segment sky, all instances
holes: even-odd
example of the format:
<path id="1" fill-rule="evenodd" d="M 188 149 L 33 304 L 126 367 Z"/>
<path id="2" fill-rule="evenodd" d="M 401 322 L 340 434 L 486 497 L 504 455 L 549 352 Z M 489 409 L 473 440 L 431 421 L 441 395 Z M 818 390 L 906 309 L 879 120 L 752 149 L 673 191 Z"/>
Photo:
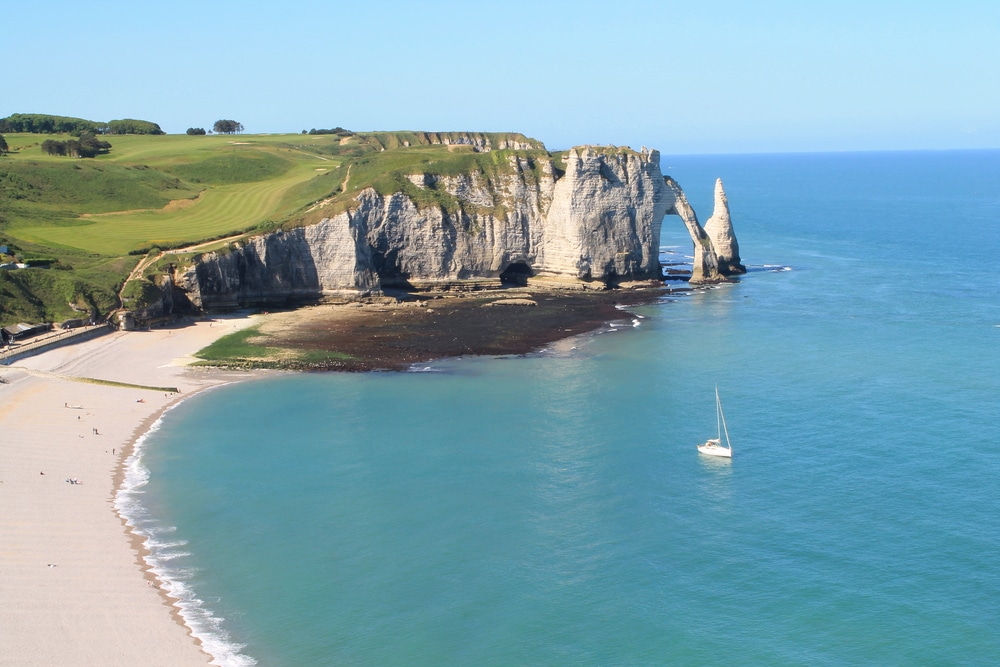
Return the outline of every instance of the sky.
<path id="1" fill-rule="evenodd" d="M 0 43 L 0 114 L 45 113 L 103 121 L 131 117 L 156 122 L 168 133 L 184 133 L 188 127 L 211 128 L 216 119 L 237 119 L 249 133 L 278 133 L 339 126 L 353 130 L 515 131 L 543 141 L 550 151 L 587 143 L 653 147 L 670 154 L 1000 148 L 1000 3 L 995 0 L 865 1 L 672 0 L 397 2 L 378 0 L 190 1 L 148 2 L 41 0 L 5 3 Z"/>

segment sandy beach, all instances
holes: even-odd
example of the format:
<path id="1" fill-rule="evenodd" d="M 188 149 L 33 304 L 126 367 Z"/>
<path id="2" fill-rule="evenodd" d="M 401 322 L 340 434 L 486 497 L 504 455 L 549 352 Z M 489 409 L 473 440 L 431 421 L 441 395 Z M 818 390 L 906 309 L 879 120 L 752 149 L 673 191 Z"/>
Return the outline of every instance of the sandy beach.
<path id="1" fill-rule="evenodd" d="M 211 660 L 183 623 L 140 557 L 141 542 L 128 532 L 113 503 L 124 460 L 134 442 L 166 407 L 204 388 L 251 377 L 246 373 L 187 368 L 192 354 L 221 336 L 252 323 L 252 317 L 230 317 L 181 322 L 172 327 L 140 332 L 116 332 L 82 343 L 51 350 L 0 367 L 0 618 L 0 665 L 204 665 Z M 80 377 L 161 388 L 147 389 L 87 383 Z"/>

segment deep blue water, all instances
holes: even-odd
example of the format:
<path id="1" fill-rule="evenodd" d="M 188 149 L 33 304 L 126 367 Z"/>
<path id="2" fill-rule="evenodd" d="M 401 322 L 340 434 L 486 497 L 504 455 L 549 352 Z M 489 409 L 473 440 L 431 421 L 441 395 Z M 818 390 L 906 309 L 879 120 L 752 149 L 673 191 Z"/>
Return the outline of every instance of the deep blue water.
<path id="1" fill-rule="evenodd" d="M 1000 151 L 663 157 L 663 169 L 682 184 L 703 221 L 710 215 L 714 177 L 724 178 L 747 273 L 738 283 L 662 299 L 625 314 L 618 328 L 562 343 L 533 358 L 451 360 L 429 364 L 430 373 L 283 376 L 216 389 L 177 407 L 144 442 L 142 463 L 150 472 L 135 517 L 153 538 L 158 565 L 192 604 L 191 619 L 225 664 L 306 665 L 827 665 L 1000 664 L 1000 493 L 1000 282 L 994 270 L 1000 243 Z M 719 386 L 735 451 L 732 463 L 700 457 L 694 445 L 715 434 L 714 387 Z M 666 219 L 663 243 L 667 252 L 691 246 L 678 219 Z"/>

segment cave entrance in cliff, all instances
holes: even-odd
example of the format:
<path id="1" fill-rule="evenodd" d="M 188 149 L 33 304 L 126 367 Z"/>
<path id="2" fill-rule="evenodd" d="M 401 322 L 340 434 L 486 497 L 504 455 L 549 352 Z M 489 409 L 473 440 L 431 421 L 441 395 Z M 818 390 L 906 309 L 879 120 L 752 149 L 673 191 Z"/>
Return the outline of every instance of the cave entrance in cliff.
<path id="1" fill-rule="evenodd" d="M 528 279 L 533 273 L 530 267 L 524 262 L 514 262 L 507 267 L 499 276 L 500 280 L 503 285 L 523 286 L 527 285 Z"/>

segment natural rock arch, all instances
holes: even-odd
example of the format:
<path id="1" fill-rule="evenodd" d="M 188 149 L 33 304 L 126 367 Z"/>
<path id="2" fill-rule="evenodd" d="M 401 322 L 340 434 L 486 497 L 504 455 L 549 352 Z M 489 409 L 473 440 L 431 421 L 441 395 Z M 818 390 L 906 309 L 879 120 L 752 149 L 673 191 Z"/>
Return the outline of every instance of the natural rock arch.
<path id="1" fill-rule="evenodd" d="M 669 176 L 664 176 L 664 181 L 674 196 L 674 204 L 666 213 L 679 216 L 685 224 L 694 245 L 692 273 L 690 282 L 696 284 L 703 283 L 722 282 L 726 279 L 719 271 L 718 261 L 714 247 L 711 240 L 706 232 L 699 223 L 695 211 L 690 205 L 683 191 L 674 179 Z"/>
<path id="2" fill-rule="evenodd" d="M 703 227 L 699 223 L 696 214 L 679 185 L 670 176 L 664 176 L 664 181 L 674 197 L 674 204 L 666 213 L 679 216 L 685 224 L 694 245 L 694 258 L 690 282 L 695 284 L 721 282 L 725 281 L 727 276 L 746 273 L 746 269 L 741 262 L 738 243 L 732 226 L 727 198 L 721 178 L 716 180 L 714 196 L 714 209 L 712 215 Z"/>

